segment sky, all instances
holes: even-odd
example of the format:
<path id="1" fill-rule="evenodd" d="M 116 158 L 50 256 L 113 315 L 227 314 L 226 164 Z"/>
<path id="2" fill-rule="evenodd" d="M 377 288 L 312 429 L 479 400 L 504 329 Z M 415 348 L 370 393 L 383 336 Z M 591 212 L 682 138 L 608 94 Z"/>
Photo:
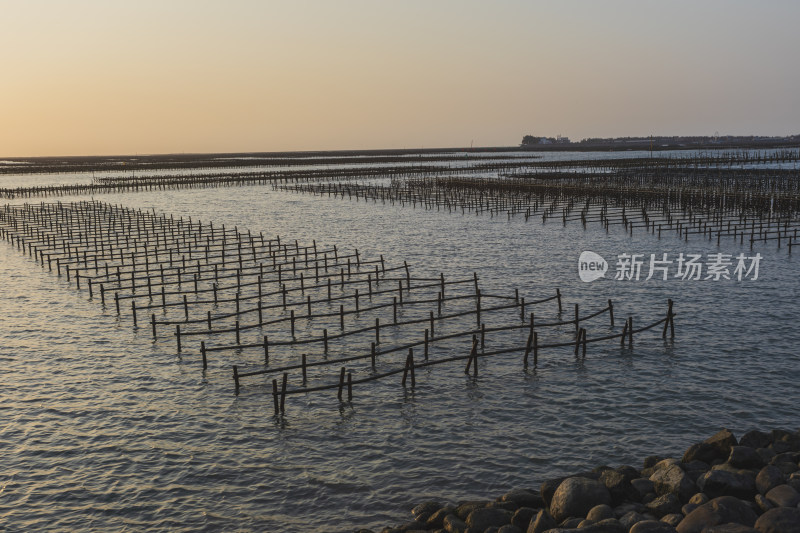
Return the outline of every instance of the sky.
<path id="1" fill-rule="evenodd" d="M 664 135 L 786 135 L 800 133 L 799 2 L 718 0 L 489 1 L 411 0 L 297 0 L 287 1 L 119 0 L 0 0 L 0 156 L 18 156 L 279 151 L 486 146 L 514 146 L 527 134 L 571 138 Z"/>

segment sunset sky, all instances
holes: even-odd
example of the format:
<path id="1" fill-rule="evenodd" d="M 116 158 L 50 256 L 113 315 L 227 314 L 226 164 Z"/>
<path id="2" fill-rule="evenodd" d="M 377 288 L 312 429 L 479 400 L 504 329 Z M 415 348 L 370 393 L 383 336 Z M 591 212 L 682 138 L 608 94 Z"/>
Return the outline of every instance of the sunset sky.
<path id="1" fill-rule="evenodd" d="M 1 1 L 0 45 L 0 156 L 266 151 L 516 145 L 525 134 L 580 138 L 601 136 L 750 134 L 783 135 L 800 133 L 800 30 L 800 1 L 507 1 L 363 0 L 210 2 L 199 0 L 79 1 Z"/>

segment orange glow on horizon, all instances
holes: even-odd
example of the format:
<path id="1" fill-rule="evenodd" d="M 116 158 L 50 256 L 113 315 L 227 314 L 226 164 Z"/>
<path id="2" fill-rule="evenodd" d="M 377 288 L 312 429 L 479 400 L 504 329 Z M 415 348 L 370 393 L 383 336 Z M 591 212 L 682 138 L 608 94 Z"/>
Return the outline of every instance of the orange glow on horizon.
<path id="1" fill-rule="evenodd" d="M 741 134 L 785 135 L 798 133 L 800 77 L 790 58 L 800 41 L 792 23 L 800 17 L 800 5 L 789 2 L 758 4 L 709 2 L 699 5 L 682 1 L 656 6 L 627 1 L 540 6 L 518 0 L 495 4 L 447 1 L 388 4 L 354 0 L 262 3 L 244 0 L 226 5 L 178 0 L 165 4 L 152 1 L 121 5 L 87 0 L 80 2 L 13 2 L 3 10 L 10 23 L 0 37 L 3 57 L 0 142 L 1 156 L 352 149 L 518 144 L 523 134 L 568 136 L 576 140 L 591 136 Z"/>

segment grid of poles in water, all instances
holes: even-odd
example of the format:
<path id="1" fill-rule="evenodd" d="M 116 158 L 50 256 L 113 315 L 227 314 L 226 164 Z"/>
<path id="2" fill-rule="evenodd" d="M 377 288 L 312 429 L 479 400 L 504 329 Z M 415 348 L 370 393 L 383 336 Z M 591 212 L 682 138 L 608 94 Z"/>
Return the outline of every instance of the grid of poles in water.
<path id="1" fill-rule="evenodd" d="M 615 306 L 610 300 L 586 311 L 565 304 L 560 290 L 528 300 L 515 289 L 507 294 L 482 293 L 478 274 L 462 278 L 413 276 L 409 264 L 388 265 L 383 257 L 367 259 L 358 252 L 267 237 L 233 228 L 94 201 L 9 205 L 0 208 L 0 236 L 36 261 L 47 271 L 57 275 L 134 326 L 150 332 L 156 342 L 168 342 L 206 371 L 210 363 L 230 369 L 236 394 L 244 387 L 271 387 L 276 415 L 285 411 L 287 397 L 329 390 L 341 401 L 352 401 L 354 392 L 374 380 L 396 380 L 401 387 L 415 387 L 417 370 L 447 363 L 464 365 L 464 373 L 477 379 L 479 359 L 500 361 L 534 371 L 550 353 L 570 353 L 580 360 L 586 357 L 588 344 L 604 342 L 632 348 L 634 335 L 654 328 L 665 339 L 674 337 L 674 314 L 671 300 L 644 325 L 635 324 L 632 317 L 615 321 Z"/>
<path id="2" fill-rule="evenodd" d="M 543 223 L 579 221 L 583 226 L 598 224 L 607 231 L 616 226 L 633 235 L 636 230 L 660 236 L 671 231 L 688 242 L 690 235 L 719 243 L 724 238 L 746 243 L 773 242 L 779 247 L 785 246 L 789 252 L 800 242 L 800 171 L 796 168 L 765 168 L 765 164 L 797 161 L 797 151 L 788 151 L 765 156 L 756 156 L 748 153 L 674 158 L 567 161 L 547 161 L 531 163 L 535 168 L 490 177 L 474 176 L 398 176 L 385 183 L 370 183 L 363 181 L 311 180 L 273 183 L 273 188 L 291 191 L 449 211 L 487 213 L 491 216 L 522 216 L 526 220 L 540 217 Z"/>

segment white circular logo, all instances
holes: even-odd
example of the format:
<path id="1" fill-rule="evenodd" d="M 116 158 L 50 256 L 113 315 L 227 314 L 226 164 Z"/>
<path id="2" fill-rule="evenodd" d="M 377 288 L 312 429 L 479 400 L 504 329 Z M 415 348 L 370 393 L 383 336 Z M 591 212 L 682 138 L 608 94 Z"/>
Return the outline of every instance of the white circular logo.
<path id="1" fill-rule="evenodd" d="M 578 262 L 578 268 L 580 279 L 585 282 L 590 282 L 603 277 L 608 269 L 608 264 L 601 255 L 591 251 L 583 251 L 580 256 Z"/>

